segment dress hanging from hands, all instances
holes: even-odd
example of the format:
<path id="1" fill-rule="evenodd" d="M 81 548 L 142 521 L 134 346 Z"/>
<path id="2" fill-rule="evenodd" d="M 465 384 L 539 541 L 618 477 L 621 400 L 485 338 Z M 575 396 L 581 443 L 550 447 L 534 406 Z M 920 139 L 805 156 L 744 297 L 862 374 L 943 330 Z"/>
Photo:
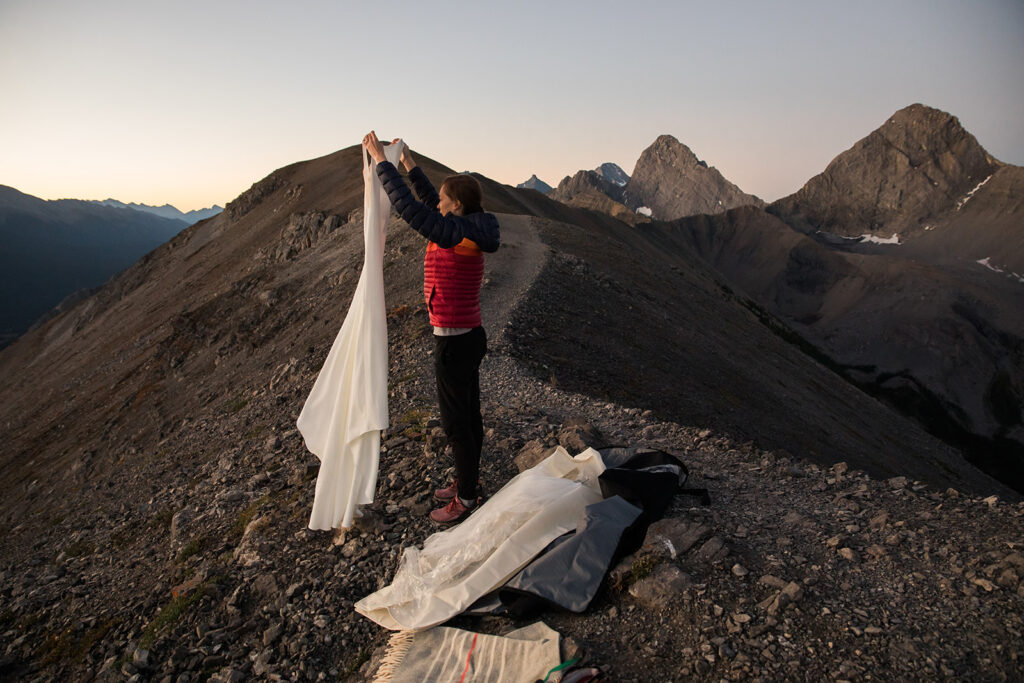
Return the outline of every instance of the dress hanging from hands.
<path id="1" fill-rule="evenodd" d="M 364 260 L 361 275 L 347 315 L 298 418 L 297 425 L 308 449 L 321 460 L 309 525 L 310 529 L 323 530 L 351 527 L 357 506 L 373 502 L 378 470 L 380 431 L 388 427 L 388 399 L 387 394 L 388 348 L 383 280 L 383 253 L 390 202 L 376 173 L 375 164 L 363 149 L 364 204 Z M 403 146 L 401 141 L 384 147 L 387 160 L 398 164 Z"/>

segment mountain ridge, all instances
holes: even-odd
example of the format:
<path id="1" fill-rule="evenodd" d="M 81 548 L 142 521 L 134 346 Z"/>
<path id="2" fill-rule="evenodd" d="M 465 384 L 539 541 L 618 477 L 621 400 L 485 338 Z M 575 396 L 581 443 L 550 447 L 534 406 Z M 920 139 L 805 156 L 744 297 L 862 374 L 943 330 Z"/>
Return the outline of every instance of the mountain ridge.
<path id="1" fill-rule="evenodd" d="M 161 206 L 155 206 L 133 202 L 125 203 L 112 198 L 103 200 L 90 200 L 97 204 L 122 208 L 128 208 L 172 219 L 181 220 L 190 225 L 201 220 L 212 217 L 224 209 L 217 204 L 210 207 L 184 212 L 168 203 Z"/>
<path id="2" fill-rule="evenodd" d="M 155 247 L 169 239 L 187 226 L 183 221 L 169 219 L 133 210 L 103 206 L 82 200 L 44 200 L 6 186 L 0 186 L 0 234 L 4 245 L 0 255 L 0 347 L 9 343 L 61 302 L 76 292 L 93 289 Z"/>

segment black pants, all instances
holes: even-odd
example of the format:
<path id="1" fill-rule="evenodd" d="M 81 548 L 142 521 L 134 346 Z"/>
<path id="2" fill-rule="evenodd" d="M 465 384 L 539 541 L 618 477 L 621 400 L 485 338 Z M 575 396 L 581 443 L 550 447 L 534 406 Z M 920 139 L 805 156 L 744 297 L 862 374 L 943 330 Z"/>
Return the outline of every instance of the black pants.
<path id="1" fill-rule="evenodd" d="M 442 426 L 454 456 L 459 498 L 476 499 L 483 434 L 480 404 L 479 371 L 480 364 L 487 350 L 485 330 L 481 327 L 477 327 L 466 333 L 454 336 L 435 336 L 435 370 Z"/>

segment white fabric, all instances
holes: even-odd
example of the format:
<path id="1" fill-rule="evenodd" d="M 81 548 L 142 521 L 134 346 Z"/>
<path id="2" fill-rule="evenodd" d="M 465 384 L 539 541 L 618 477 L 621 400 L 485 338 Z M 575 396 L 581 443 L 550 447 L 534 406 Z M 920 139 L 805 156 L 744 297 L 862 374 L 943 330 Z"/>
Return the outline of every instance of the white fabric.
<path id="1" fill-rule="evenodd" d="M 472 328 L 456 328 L 438 327 L 436 326 L 433 328 L 435 336 L 456 336 L 470 332 Z"/>
<path id="2" fill-rule="evenodd" d="M 419 630 L 439 624 L 462 612 L 480 597 L 502 585 L 535 557 L 552 539 L 575 529 L 585 507 L 602 499 L 597 478 L 605 469 L 600 454 L 589 448 L 573 458 L 560 446 L 550 457 L 515 477 L 460 525 L 427 537 L 422 550 L 411 547 L 405 549 L 393 583 L 357 602 L 355 610 L 390 630 Z"/>
<path id="3" fill-rule="evenodd" d="M 361 275 L 347 315 L 298 418 L 297 425 L 308 449 L 321 459 L 309 525 L 311 529 L 327 530 L 338 527 L 351 527 L 357 505 L 372 503 L 377 480 L 380 438 L 380 431 L 388 426 L 387 374 L 388 350 L 383 281 L 383 254 L 390 203 L 375 170 L 376 164 L 368 160 L 364 149 L 364 260 Z M 393 163 L 398 163 L 403 145 L 399 143 L 385 147 L 385 156 Z"/>
<path id="4" fill-rule="evenodd" d="M 417 632 L 399 632 L 392 636 L 381 666 L 373 683 L 466 683 L 531 683 L 544 679 L 549 672 L 560 664 L 559 634 L 541 621 L 511 632 L 503 636 L 490 635 L 446 627 L 439 627 Z M 555 672 L 548 681 L 561 680 L 561 672 Z"/>

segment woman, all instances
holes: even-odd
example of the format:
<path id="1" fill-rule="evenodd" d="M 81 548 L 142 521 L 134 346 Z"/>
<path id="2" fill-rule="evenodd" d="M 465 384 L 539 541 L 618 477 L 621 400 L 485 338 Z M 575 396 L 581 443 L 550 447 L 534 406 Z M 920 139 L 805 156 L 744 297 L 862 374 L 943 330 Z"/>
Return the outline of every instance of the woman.
<path id="1" fill-rule="evenodd" d="M 481 205 L 482 191 L 477 180 L 468 174 L 446 177 L 438 193 L 405 147 L 401 158 L 419 201 L 413 195 L 395 166 L 385 159 L 383 147 L 373 130 L 363 140 L 364 147 L 377 164 L 376 171 L 394 207 L 403 219 L 429 241 L 424 260 L 424 295 L 435 338 L 434 362 L 442 426 L 454 455 L 456 478 L 449 486 L 435 491 L 433 497 L 448 504 L 431 512 L 430 518 L 439 524 L 454 524 L 466 518 L 479 502 L 478 479 L 483 432 L 480 408 L 479 367 L 486 350 L 486 335 L 482 326 L 479 299 L 484 266 L 484 252 L 493 253 L 500 245 L 499 225 L 493 214 L 484 212 Z"/>

